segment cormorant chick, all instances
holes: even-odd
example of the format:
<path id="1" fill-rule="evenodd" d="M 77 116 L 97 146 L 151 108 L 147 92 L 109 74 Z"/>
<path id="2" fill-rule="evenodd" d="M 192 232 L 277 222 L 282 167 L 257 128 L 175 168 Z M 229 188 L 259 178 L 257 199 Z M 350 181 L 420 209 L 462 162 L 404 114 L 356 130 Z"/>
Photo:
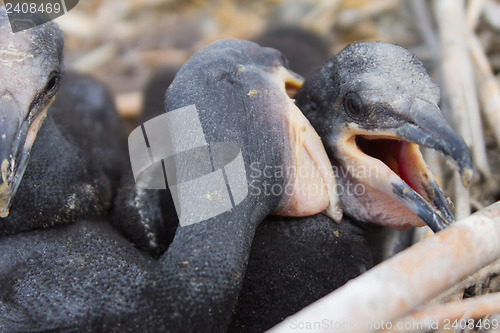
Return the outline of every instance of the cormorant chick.
<path id="1" fill-rule="evenodd" d="M 256 233 L 242 290 L 229 331 L 259 332 L 266 330 L 370 268 L 380 256 L 382 244 L 373 244 L 373 240 L 384 241 L 385 233 L 371 223 L 377 223 L 399 229 L 426 223 L 436 231 L 454 220 L 448 205 L 421 156 L 417 144 L 436 149 L 455 160 L 467 183 L 472 168 L 469 153 L 460 137 L 452 131 L 441 116 L 437 104 L 440 91 L 427 74 L 421 62 L 407 50 L 387 43 L 363 43 L 349 46 L 306 80 L 296 97 L 297 104 L 320 133 L 333 164 L 345 217 L 338 226 L 320 215 L 304 218 L 267 218 Z"/>
<path id="2" fill-rule="evenodd" d="M 18 188 L 26 168 L 30 155 L 30 151 L 50 105 L 59 86 L 62 70 L 63 35 L 61 31 L 52 23 L 42 25 L 16 33 L 12 33 L 5 7 L 1 6 L 0 11 L 0 76 L 4 79 L 0 91 L 1 116 L 0 120 L 0 217 L 8 217 L 11 201 Z M 34 21 L 39 16 L 33 16 Z"/>

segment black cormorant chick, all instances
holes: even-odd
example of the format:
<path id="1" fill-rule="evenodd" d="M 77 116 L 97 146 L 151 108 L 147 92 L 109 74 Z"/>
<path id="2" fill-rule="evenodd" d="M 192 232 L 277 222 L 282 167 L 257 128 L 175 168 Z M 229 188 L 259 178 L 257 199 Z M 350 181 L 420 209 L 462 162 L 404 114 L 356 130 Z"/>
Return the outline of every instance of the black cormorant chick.
<path id="1" fill-rule="evenodd" d="M 392 44 L 378 42 L 374 43 L 357 43 L 347 47 L 310 77 L 296 96 L 297 104 L 318 131 L 333 163 L 337 181 L 343 190 L 339 192 L 344 212 L 358 220 L 380 224 L 400 230 L 427 224 L 432 230 L 438 231 L 455 220 L 444 195 L 434 179 L 419 150 L 419 145 L 439 151 L 457 164 L 465 186 L 470 184 L 472 173 L 472 164 L 469 151 L 461 137 L 446 123 L 437 105 L 440 95 L 438 86 L 432 81 L 420 60 L 406 49 Z"/>
<path id="2" fill-rule="evenodd" d="M 12 32 L 5 8 L 3 5 L 0 9 L 0 75 L 3 79 L 0 93 L 1 117 L 0 127 L 1 131 L 0 142 L 0 217 L 8 217 L 11 201 L 19 186 L 29 160 L 30 151 L 50 105 L 59 86 L 62 70 L 63 35 L 61 31 L 52 23 L 42 25 L 16 33 Z"/>
<path id="3" fill-rule="evenodd" d="M 427 74 L 421 62 L 407 50 L 387 43 L 363 43 L 350 46 L 329 61 L 307 80 L 296 96 L 297 104 L 320 133 L 332 161 L 345 216 L 338 226 L 321 215 L 302 218 L 267 218 L 256 233 L 244 282 L 230 331 L 260 332 L 269 328 L 370 268 L 381 252 L 380 245 L 366 243 L 383 231 L 371 224 L 376 223 L 399 229 L 426 223 L 436 231 L 454 220 L 445 199 L 420 155 L 417 144 L 421 144 L 439 151 L 456 161 L 467 184 L 471 171 L 471 163 L 468 149 L 460 138 L 444 121 L 437 106 L 439 89 Z"/>
<path id="4" fill-rule="evenodd" d="M 105 87 L 89 77 L 69 72 L 62 79 L 63 35 L 55 24 L 49 22 L 17 33 L 11 33 L 5 8 L 0 7 L 0 40 L 1 44 L 0 69 L 4 78 L 0 102 L 5 115 L 0 126 L 2 135 L 0 149 L 3 182 L 0 186 L 0 204 L 3 210 L 0 220 L 0 234 L 11 234 L 38 228 L 70 223 L 84 218 L 88 219 L 106 216 L 111 208 L 114 191 L 118 184 L 119 170 L 127 162 L 124 137 L 121 122 L 113 104 L 113 99 Z M 38 19 L 35 14 L 31 19 Z"/>

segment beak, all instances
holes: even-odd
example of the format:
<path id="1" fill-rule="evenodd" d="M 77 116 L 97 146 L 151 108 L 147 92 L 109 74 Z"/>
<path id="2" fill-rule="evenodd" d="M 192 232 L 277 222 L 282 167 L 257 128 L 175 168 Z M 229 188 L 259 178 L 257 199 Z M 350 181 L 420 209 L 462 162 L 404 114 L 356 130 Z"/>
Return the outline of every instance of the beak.
<path id="1" fill-rule="evenodd" d="M 336 182 L 331 163 L 326 152 L 320 137 L 307 119 L 294 103 L 294 97 L 303 84 L 303 78 L 282 66 L 278 71 L 277 80 L 283 91 L 288 96 L 286 110 L 284 114 L 285 122 L 288 128 L 288 140 L 292 157 L 291 174 L 291 186 L 293 190 L 283 207 L 273 214 L 288 216 L 307 216 L 322 212 L 338 223 L 342 217 L 341 201 L 336 192 Z"/>
<path id="2" fill-rule="evenodd" d="M 410 113 L 411 120 L 396 130 L 396 135 L 405 140 L 422 146 L 436 150 L 452 160 L 458 168 L 462 182 L 466 187 L 470 186 L 473 170 L 472 163 L 469 151 L 464 141 L 446 122 L 441 116 L 438 107 L 418 99 L 413 102 Z M 410 210 L 420 217 L 435 233 L 454 222 L 454 217 L 443 193 L 438 185 L 429 172 L 422 172 L 423 177 L 420 181 L 420 192 L 424 191 L 423 196 L 413 191 L 409 191 L 402 183 L 393 183 L 394 191 Z M 430 199 L 431 205 L 426 202 L 423 197 Z M 421 163 L 426 166 L 422 158 Z"/>
<path id="3" fill-rule="evenodd" d="M 423 222 L 436 232 L 444 228 L 455 220 L 446 198 L 424 160 L 418 146 L 423 146 L 438 151 L 455 162 L 461 175 L 464 186 L 470 185 L 472 174 L 472 163 L 468 148 L 459 135 L 453 131 L 441 115 L 438 107 L 422 100 L 415 99 L 400 117 L 403 121 L 399 127 L 371 130 L 357 128 L 349 133 L 341 145 L 339 155 L 348 168 L 361 168 L 376 171 L 354 178 L 367 188 L 364 201 L 369 206 L 362 209 L 356 207 L 357 212 L 363 220 L 370 221 L 400 229 L 404 229 L 413 226 L 421 226 Z M 353 205 L 355 201 L 349 201 L 347 205 Z M 414 217 L 409 217 L 408 211 L 412 212 Z M 348 198 L 342 201 L 352 200 Z"/>
<path id="4" fill-rule="evenodd" d="M 4 218 L 8 216 L 12 198 L 14 197 L 22 178 L 28 162 L 31 149 L 37 134 L 46 116 L 47 109 L 51 106 L 52 101 L 33 119 L 23 119 L 22 115 L 26 113 L 19 111 L 19 106 L 13 99 L 7 98 L 2 103 L 2 108 L 0 111 L 0 217 Z"/>
<path id="5" fill-rule="evenodd" d="M 440 111 L 438 107 L 422 100 L 417 99 L 413 101 L 410 112 L 411 117 L 409 122 L 400 127 L 396 132 L 402 139 L 415 143 L 422 146 L 436 150 L 452 160 L 458 168 L 462 182 L 466 187 L 470 186 L 473 170 L 472 162 L 469 150 L 462 138 L 452 129 L 440 115 Z"/>

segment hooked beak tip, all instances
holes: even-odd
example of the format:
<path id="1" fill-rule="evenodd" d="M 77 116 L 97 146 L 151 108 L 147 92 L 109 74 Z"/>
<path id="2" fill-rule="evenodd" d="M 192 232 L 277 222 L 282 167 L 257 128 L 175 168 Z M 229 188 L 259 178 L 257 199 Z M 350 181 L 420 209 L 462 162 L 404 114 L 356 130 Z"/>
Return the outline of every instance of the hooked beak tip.
<path id="1" fill-rule="evenodd" d="M 0 218 L 4 218 L 8 217 L 9 214 L 10 202 L 0 210 Z"/>

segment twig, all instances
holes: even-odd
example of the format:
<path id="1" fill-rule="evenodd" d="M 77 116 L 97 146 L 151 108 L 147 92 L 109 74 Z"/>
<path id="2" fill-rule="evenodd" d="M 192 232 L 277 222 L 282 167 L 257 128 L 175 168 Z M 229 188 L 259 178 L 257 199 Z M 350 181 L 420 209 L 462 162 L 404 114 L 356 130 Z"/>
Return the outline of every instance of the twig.
<path id="1" fill-rule="evenodd" d="M 73 37 L 77 37 L 83 40 L 87 40 L 87 41 L 95 39 L 101 32 L 93 17 L 80 11 L 72 10 L 66 14 L 58 17 L 54 20 L 65 34 L 66 38 L 70 36 Z"/>
<path id="2" fill-rule="evenodd" d="M 467 25 L 470 30 L 470 31 L 474 31 L 477 25 L 478 20 L 482 13 L 486 2 L 486 0 L 475 0 L 473 1 L 469 1 L 468 4 L 466 15 Z"/>
<path id="3" fill-rule="evenodd" d="M 108 43 L 110 44 L 105 44 L 97 48 L 91 52 L 73 62 L 70 66 L 71 69 L 79 72 L 86 73 L 91 72 L 100 66 L 112 60 L 117 52 L 117 48 L 114 44 Z"/>
<path id="4" fill-rule="evenodd" d="M 418 243 L 387 260 L 333 292 L 295 314 L 273 328 L 268 332 L 275 333 L 289 332 L 292 326 L 299 332 L 304 330 L 308 332 L 337 332 L 341 331 L 358 332 L 365 332 L 367 327 L 371 323 L 389 322 L 408 313 L 427 300 L 500 257 L 500 201 L 481 211 L 454 224 L 430 238 Z M 315 330 L 307 329 L 307 323 L 328 323 Z"/>
<path id="5" fill-rule="evenodd" d="M 479 107 L 476 88 L 474 84 L 474 75 L 470 59 L 466 42 L 469 34 L 467 29 L 464 25 L 465 19 L 464 2 L 459 0 L 439 0 L 435 2 L 435 14 L 437 19 L 442 47 L 442 60 L 443 72 L 446 82 L 446 89 L 448 93 L 448 97 L 453 114 L 458 123 L 461 134 L 468 145 L 472 147 L 474 160 L 477 167 L 484 174 L 489 174 L 489 169 L 486 157 L 484 139 L 480 117 Z"/>
<path id="6" fill-rule="evenodd" d="M 437 0 L 434 4 L 434 10 L 438 24 L 442 48 L 441 53 L 441 61 L 444 79 L 445 95 L 449 102 L 452 115 L 461 134 L 468 146 L 472 148 L 473 159 L 478 170 L 489 179 L 490 172 L 485 149 L 484 137 L 481 122 L 473 71 L 466 43 L 468 31 L 464 24 L 465 20 L 464 0 Z M 460 184 L 459 178 L 455 175 L 454 179 L 455 201 L 455 215 L 459 219 L 469 215 L 470 211 L 469 193 Z"/>
<path id="7" fill-rule="evenodd" d="M 500 86 L 495 77 L 492 70 L 487 57 L 476 35 L 472 33 L 469 36 L 469 47 L 472 58 L 476 76 L 480 100 L 482 107 L 483 113 L 495 135 L 497 142 L 500 147 Z"/>
<path id="8" fill-rule="evenodd" d="M 500 258 L 494 262 L 483 268 L 477 272 L 469 276 L 442 293 L 427 303 L 426 306 L 432 306 L 445 303 L 456 300 L 462 299 L 465 289 L 475 285 L 480 284 L 494 274 L 500 273 Z"/>
<path id="9" fill-rule="evenodd" d="M 456 219 L 462 219 L 470 215 L 471 211 L 471 196 L 469 190 L 463 187 L 462 181 L 460 176 L 455 173 L 452 177 L 452 184 L 454 196 L 454 214 Z"/>
<path id="10" fill-rule="evenodd" d="M 400 0 L 376 0 L 369 2 L 365 5 L 355 9 L 345 9 L 339 13 L 337 23 L 339 27 L 344 28 L 348 28 L 356 25 L 361 23 L 377 15 L 393 10 L 402 4 Z"/>
<path id="11" fill-rule="evenodd" d="M 469 319 L 477 319 L 482 318 L 492 313 L 500 313 L 500 293 L 494 293 L 467 299 L 462 301 L 433 306 L 421 311 L 417 311 L 393 324 L 394 327 L 408 327 L 408 329 L 394 330 L 390 330 L 390 332 L 415 332 L 417 328 L 427 329 L 432 328 L 436 329 L 441 328 L 447 324 L 451 324 L 455 321 L 465 320 L 462 325 L 466 323 Z"/>
<path id="12" fill-rule="evenodd" d="M 470 202 L 471 202 L 471 206 L 476 210 L 479 210 L 484 208 L 486 206 L 484 205 L 476 199 L 471 199 Z"/>
<path id="13" fill-rule="evenodd" d="M 319 2 L 307 13 L 303 17 L 301 21 L 301 25 L 305 28 L 310 29 L 316 32 L 321 35 L 325 35 L 331 30 L 332 24 L 336 19 L 341 2 L 340 0 L 329 0 Z"/>
<path id="14" fill-rule="evenodd" d="M 427 2 L 419 0 L 411 0 L 410 4 L 413 11 L 416 17 L 415 22 L 420 33 L 422 37 L 427 45 L 427 47 L 436 52 L 436 60 L 438 60 L 439 54 L 439 50 L 440 46 L 438 37 L 433 27 L 433 23 L 431 18 L 429 14 L 429 10 Z"/>

